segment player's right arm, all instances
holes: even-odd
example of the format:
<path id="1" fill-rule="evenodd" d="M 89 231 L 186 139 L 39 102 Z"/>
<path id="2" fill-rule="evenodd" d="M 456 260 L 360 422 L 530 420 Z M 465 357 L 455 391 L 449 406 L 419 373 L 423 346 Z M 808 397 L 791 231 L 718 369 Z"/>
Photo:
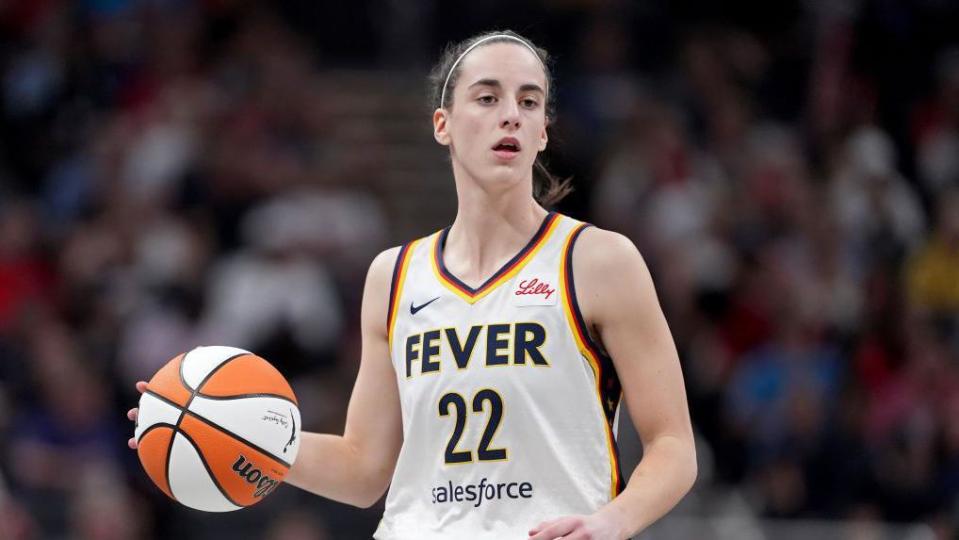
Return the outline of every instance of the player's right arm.
<path id="1" fill-rule="evenodd" d="M 367 507 L 378 501 L 389 485 L 402 442 L 402 425 L 398 390 L 389 352 L 386 323 L 392 273 L 399 251 L 398 247 L 383 252 L 374 259 L 367 276 L 361 310 L 362 348 L 359 371 L 349 405 L 344 433 L 340 435 L 303 432 L 297 459 L 283 481 L 330 499 L 361 507 Z M 135 407 L 128 412 L 128 419 L 135 421 L 138 411 Z M 142 393 L 146 390 L 147 383 L 139 381 L 136 389 Z M 130 438 L 129 446 L 136 449 L 136 439 Z"/>
<path id="2" fill-rule="evenodd" d="M 389 485 L 402 443 L 402 423 L 398 388 L 390 357 L 386 323 L 392 275 L 399 248 L 393 248 L 378 255 L 370 266 L 364 290 L 361 311 L 362 347 L 359 370 L 350 401 L 343 436 L 303 432 L 298 457 L 284 481 L 300 488 L 331 499 L 361 507 L 367 507 L 379 500 Z"/>

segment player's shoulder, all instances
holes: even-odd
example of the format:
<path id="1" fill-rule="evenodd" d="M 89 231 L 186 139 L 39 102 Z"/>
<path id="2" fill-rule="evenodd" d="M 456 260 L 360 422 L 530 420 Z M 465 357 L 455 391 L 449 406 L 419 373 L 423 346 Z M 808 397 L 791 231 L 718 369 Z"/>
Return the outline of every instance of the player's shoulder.
<path id="1" fill-rule="evenodd" d="M 375 256 L 370 265 L 368 275 L 368 284 L 377 285 L 389 285 L 392 281 L 394 271 L 396 266 L 400 261 L 404 254 L 409 253 L 412 246 L 427 237 L 412 240 L 403 244 L 394 246 L 383 250 Z"/>
<path id="2" fill-rule="evenodd" d="M 374 258 L 370 264 L 367 279 L 368 285 L 388 285 L 391 280 L 394 267 L 404 245 L 398 245 L 383 250 L 378 254 Z"/>
<path id="3" fill-rule="evenodd" d="M 648 268 L 635 244 L 627 237 L 619 233 L 595 227 L 587 227 L 581 232 L 572 254 L 572 264 L 577 296 L 585 318 L 599 324 L 652 305 L 649 299 L 654 296 L 652 283 Z"/>
<path id="4" fill-rule="evenodd" d="M 381 271 L 385 269 L 391 269 L 395 263 L 404 245 L 398 245 L 383 250 L 376 255 L 370 265 L 370 271 Z"/>
<path id="5" fill-rule="evenodd" d="M 611 277 L 615 277 L 615 273 L 623 268 L 642 264 L 642 256 L 632 240 L 620 233 L 600 228 L 593 225 L 584 228 L 577 239 L 572 253 L 574 265 L 579 266 L 584 266 L 593 273 L 607 274 L 612 273 Z"/>

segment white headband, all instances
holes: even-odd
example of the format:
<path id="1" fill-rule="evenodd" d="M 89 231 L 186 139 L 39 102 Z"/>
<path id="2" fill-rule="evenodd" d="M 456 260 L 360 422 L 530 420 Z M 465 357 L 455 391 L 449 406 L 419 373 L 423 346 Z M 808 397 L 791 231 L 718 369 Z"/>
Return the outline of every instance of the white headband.
<path id="1" fill-rule="evenodd" d="M 542 60 L 537 52 L 529 43 L 522 39 L 508 34 L 495 34 L 481 39 L 472 44 L 465 50 L 459 56 L 452 65 L 444 82 L 441 94 L 441 100 L 439 106 L 444 108 L 445 100 L 445 93 L 452 74 L 462 59 L 472 50 L 483 43 L 495 39 L 506 39 L 518 42 L 528 48 L 542 64 Z"/>

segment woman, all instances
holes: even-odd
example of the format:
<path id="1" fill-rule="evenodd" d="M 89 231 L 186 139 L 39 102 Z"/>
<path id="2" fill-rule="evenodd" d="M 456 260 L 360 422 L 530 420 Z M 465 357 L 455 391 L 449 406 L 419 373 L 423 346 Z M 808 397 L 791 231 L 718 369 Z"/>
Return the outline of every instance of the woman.
<path id="1" fill-rule="evenodd" d="M 362 507 L 374 504 L 389 487 L 385 512 L 375 539 L 473 538 L 622 539 L 636 534 L 671 509 L 690 488 L 697 474 L 693 438 L 677 355 L 646 266 L 634 246 L 625 238 L 546 210 L 540 203 L 560 195 L 566 188 L 552 180 L 536 160 L 547 144 L 547 105 L 553 93 L 545 52 L 513 32 L 497 32 L 473 37 L 448 50 L 432 76 L 437 107 L 433 115 L 434 139 L 449 148 L 459 204 L 452 227 L 378 255 L 369 269 L 362 307 L 362 355 L 343 435 L 303 433 L 299 456 L 285 481 L 322 496 Z M 619 470 L 614 434 L 621 395 L 625 397 L 644 446 L 644 458 L 626 482 Z"/>

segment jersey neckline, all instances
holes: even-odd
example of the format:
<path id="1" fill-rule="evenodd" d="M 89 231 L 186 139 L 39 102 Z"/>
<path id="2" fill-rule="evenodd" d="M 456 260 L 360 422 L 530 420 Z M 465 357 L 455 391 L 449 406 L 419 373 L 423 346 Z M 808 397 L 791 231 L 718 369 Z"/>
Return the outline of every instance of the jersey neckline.
<path id="1" fill-rule="evenodd" d="M 451 225 L 436 233 L 432 248 L 432 264 L 435 274 L 442 285 L 471 304 L 485 296 L 501 284 L 512 278 L 535 254 L 545 243 L 554 230 L 559 221 L 560 214 L 551 211 L 547 215 L 534 235 L 524 247 L 489 278 L 477 288 L 472 288 L 459 279 L 447 269 L 443 260 L 443 252 Z"/>

